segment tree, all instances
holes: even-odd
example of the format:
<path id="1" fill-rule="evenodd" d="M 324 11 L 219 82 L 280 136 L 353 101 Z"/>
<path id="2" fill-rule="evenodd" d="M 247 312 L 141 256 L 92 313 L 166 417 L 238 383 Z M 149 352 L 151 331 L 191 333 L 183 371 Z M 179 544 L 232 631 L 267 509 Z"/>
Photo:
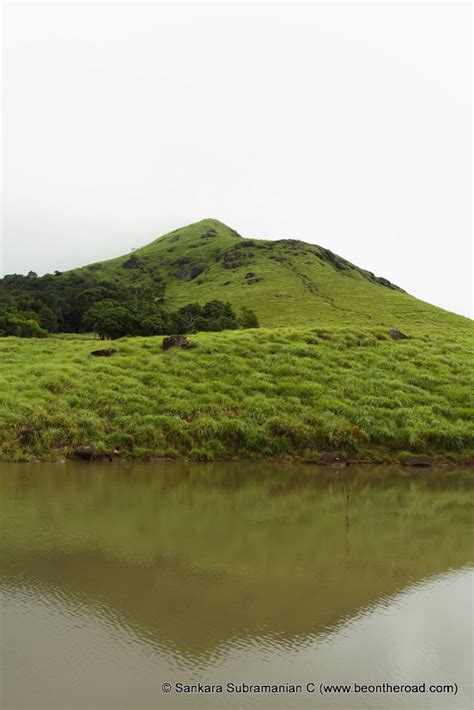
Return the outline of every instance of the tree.
<path id="1" fill-rule="evenodd" d="M 58 330 L 58 318 L 56 314 L 49 306 L 44 303 L 39 307 L 38 314 L 40 325 L 45 329 L 50 332 L 54 332 Z"/>
<path id="2" fill-rule="evenodd" d="M 213 331 L 219 331 L 227 329 L 236 329 L 238 325 L 237 319 L 230 303 L 225 303 L 218 300 L 213 300 L 208 302 L 203 306 L 201 315 L 202 321 L 199 325 L 202 325 L 202 330 Z"/>
<path id="3" fill-rule="evenodd" d="M 203 310 L 199 303 L 192 303 L 180 308 L 174 316 L 174 320 L 175 330 L 180 333 L 196 332 L 196 323 L 200 318 Z"/>
<path id="4" fill-rule="evenodd" d="M 240 311 L 240 315 L 238 320 L 240 327 L 245 328 L 258 328 L 259 324 L 257 316 L 254 311 L 246 307 L 242 307 Z"/>
<path id="5" fill-rule="evenodd" d="M 167 332 L 166 319 L 165 321 L 160 313 L 150 316 L 146 315 L 142 318 L 138 318 L 139 326 L 139 334 L 143 336 L 150 336 L 166 334 Z"/>
<path id="6" fill-rule="evenodd" d="M 110 272 L 99 264 L 94 264 L 79 270 L 65 273 L 57 272 L 40 276 L 32 271 L 27 275 L 12 274 L 0 279 L 0 303 L 4 304 L 14 312 L 33 312 L 32 318 L 51 332 L 84 332 L 83 319 L 86 312 L 97 302 L 113 300 L 133 314 L 155 316 L 159 304 L 165 293 L 165 283 L 157 266 L 134 256 L 129 270 L 125 269 L 120 273 Z"/>
<path id="7" fill-rule="evenodd" d="M 137 319 L 128 309 L 116 302 L 110 301 L 96 302 L 90 307 L 84 315 L 82 321 L 83 327 L 98 334 L 101 339 L 109 338 L 114 339 L 128 335 L 136 335 L 139 331 L 139 323 Z"/>

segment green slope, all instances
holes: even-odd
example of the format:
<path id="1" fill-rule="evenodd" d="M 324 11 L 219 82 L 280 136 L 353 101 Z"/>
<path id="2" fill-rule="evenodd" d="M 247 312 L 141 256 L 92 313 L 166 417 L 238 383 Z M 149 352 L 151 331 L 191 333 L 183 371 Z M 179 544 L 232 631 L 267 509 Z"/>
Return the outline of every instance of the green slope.
<path id="1" fill-rule="evenodd" d="M 472 339 L 462 334 L 454 341 L 443 333 L 418 336 L 398 341 L 390 339 L 384 328 L 305 327 L 200 333 L 191 337 L 197 348 L 162 350 L 162 337 L 119 339 L 110 344 L 119 350 L 112 358 L 92 358 L 89 353 L 98 345 L 86 337 L 34 339 L 2 338 L 0 346 L 0 460 L 27 460 L 32 457 L 55 458 L 70 454 L 78 444 L 92 444 L 99 450 L 119 449 L 124 457 L 162 456 L 203 460 L 223 458 L 274 458 L 316 460 L 321 452 L 342 450 L 355 459 L 392 461 L 414 452 L 440 459 L 472 460 L 474 453 L 474 405 L 472 393 Z M 31 438 L 20 433 L 27 427 L 34 428 Z"/>
<path id="2" fill-rule="evenodd" d="M 342 449 L 351 459 L 393 461 L 412 453 L 447 459 L 471 461 L 474 454 L 474 407 L 472 395 L 473 321 L 417 300 L 400 289 L 317 246 L 288 240 L 272 241 L 245 239 L 216 220 L 205 220 L 166 235 L 129 255 L 80 268 L 72 274 L 90 273 L 101 287 L 112 283 L 124 285 L 132 299 L 134 291 L 171 310 L 188 303 L 218 299 L 255 309 L 263 328 L 191 335 L 196 349 L 162 352 L 162 337 L 120 339 L 111 343 L 119 352 L 109 359 L 89 357 L 95 346 L 88 335 L 39 339 L 0 338 L 0 461 L 66 457 L 80 444 L 92 444 L 98 451 L 119 448 L 123 457 L 162 457 L 202 459 L 237 458 L 272 458 L 317 460 L 321 453 Z M 401 328 L 409 336 L 407 340 L 393 341 L 388 334 L 389 327 Z M 46 277 L 67 288 L 68 274 Z M 34 435 L 25 438 L 21 432 L 31 427 Z"/>
<path id="3" fill-rule="evenodd" d="M 125 282 L 137 288 L 155 278 L 165 285 L 164 299 L 160 301 L 165 308 L 174 309 L 191 302 L 203 303 L 212 299 L 228 301 L 236 308 L 246 306 L 255 310 L 262 326 L 315 325 L 330 325 L 379 326 L 428 329 L 432 326 L 453 329 L 469 327 L 470 321 L 423 302 L 409 295 L 383 278 L 379 278 L 321 247 L 294 240 L 273 241 L 243 238 L 230 228 L 215 219 L 206 219 L 167 234 L 130 254 L 78 270 L 95 271 L 102 280 Z M 123 264 L 137 267 L 127 269 Z"/>

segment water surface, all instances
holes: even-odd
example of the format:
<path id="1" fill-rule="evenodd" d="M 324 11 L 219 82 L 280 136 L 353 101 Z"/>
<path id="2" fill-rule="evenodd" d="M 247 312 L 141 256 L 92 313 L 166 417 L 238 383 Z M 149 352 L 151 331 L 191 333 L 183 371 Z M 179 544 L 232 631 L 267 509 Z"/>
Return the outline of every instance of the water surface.
<path id="1" fill-rule="evenodd" d="M 472 700 L 472 590 L 473 474 L 470 470 L 322 469 L 292 466 L 219 464 L 95 465 L 68 464 L 0 466 L 0 585 L 2 593 L 2 662 L 1 707 L 73 710 L 177 708 L 437 708 L 469 708 Z M 456 685 L 457 692 L 385 694 L 318 692 L 321 684 L 397 684 Z M 302 685 L 303 693 L 177 693 L 175 684 L 228 684 Z M 173 686 L 171 694 L 161 691 L 165 681 Z M 307 683 L 314 683 L 315 693 L 307 692 Z"/>

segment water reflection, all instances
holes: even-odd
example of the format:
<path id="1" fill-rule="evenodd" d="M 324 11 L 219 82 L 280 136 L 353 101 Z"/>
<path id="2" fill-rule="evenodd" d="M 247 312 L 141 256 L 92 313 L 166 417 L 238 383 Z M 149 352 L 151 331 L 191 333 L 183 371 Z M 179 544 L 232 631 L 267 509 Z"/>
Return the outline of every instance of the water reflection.
<path id="1" fill-rule="evenodd" d="M 470 678 L 469 567 L 472 557 L 472 472 L 446 469 L 421 474 L 391 469 L 315 470 L 309 467 L 217 465 L 68 466 L 3 466 L 1 497 L 0 573 L 4 597 L 4 686 L 2 707 L 94 708 L 223 707 L 222 698 L 164 696 L 159 687 L 164 680 L 226 682 L 235 678 L 252 682 L 293 682 L 323 673 L 327 682 L 400 678 L 405 682 L 455 675 L 463 687 Z M 225 707 L 316 706 L 312 698 L 226 698 Z M 346 699 L 325 697 L 325 707 L 381 707 L 379 698 L 353 697 L 349 706 Z M 407 700 L 384 698 L 383 707 L 425 707 Z M 446 698 L 431 698 L 426 707 L 447 707 Z M 461 707 L 459 695 L 448 707 Z"/>

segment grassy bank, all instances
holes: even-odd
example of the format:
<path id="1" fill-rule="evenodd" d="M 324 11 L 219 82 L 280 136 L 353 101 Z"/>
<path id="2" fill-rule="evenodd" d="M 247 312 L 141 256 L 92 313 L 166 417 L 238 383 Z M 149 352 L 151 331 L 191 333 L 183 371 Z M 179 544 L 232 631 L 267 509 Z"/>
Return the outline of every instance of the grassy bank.
<path id="1" fill-rule="evenodd" d="M 123 457 L 145 458 L 152 456 L 206 460 L 231 457 L 317 460 L 320 453 L 341 450 L 354 459 L 395 460 L 410 453 L 429 455 L 439 459 L 471 457 L 474 452 L 471 339 L 468 331 L 453 342 L 440 335 L 423 334 L 404 341 L 393 341 L 383 329 L 314 328 L 310 329 L 277 329 L 193 335 L 194 349 L 161 351 L 161 337 L 123 339 L 112 343 L 119 351 L 111 358 L 92 358 L 89 353 L 98 343 L 86 338 L 34 340 L 0 339 L 0 456 L 2 460 L 55 459 L 70 455 L 75 446 L 88 443 L 100 450 L 119 449 Z M 20 432 L 29 427 L 40 427 L 27 441 Z"/>

